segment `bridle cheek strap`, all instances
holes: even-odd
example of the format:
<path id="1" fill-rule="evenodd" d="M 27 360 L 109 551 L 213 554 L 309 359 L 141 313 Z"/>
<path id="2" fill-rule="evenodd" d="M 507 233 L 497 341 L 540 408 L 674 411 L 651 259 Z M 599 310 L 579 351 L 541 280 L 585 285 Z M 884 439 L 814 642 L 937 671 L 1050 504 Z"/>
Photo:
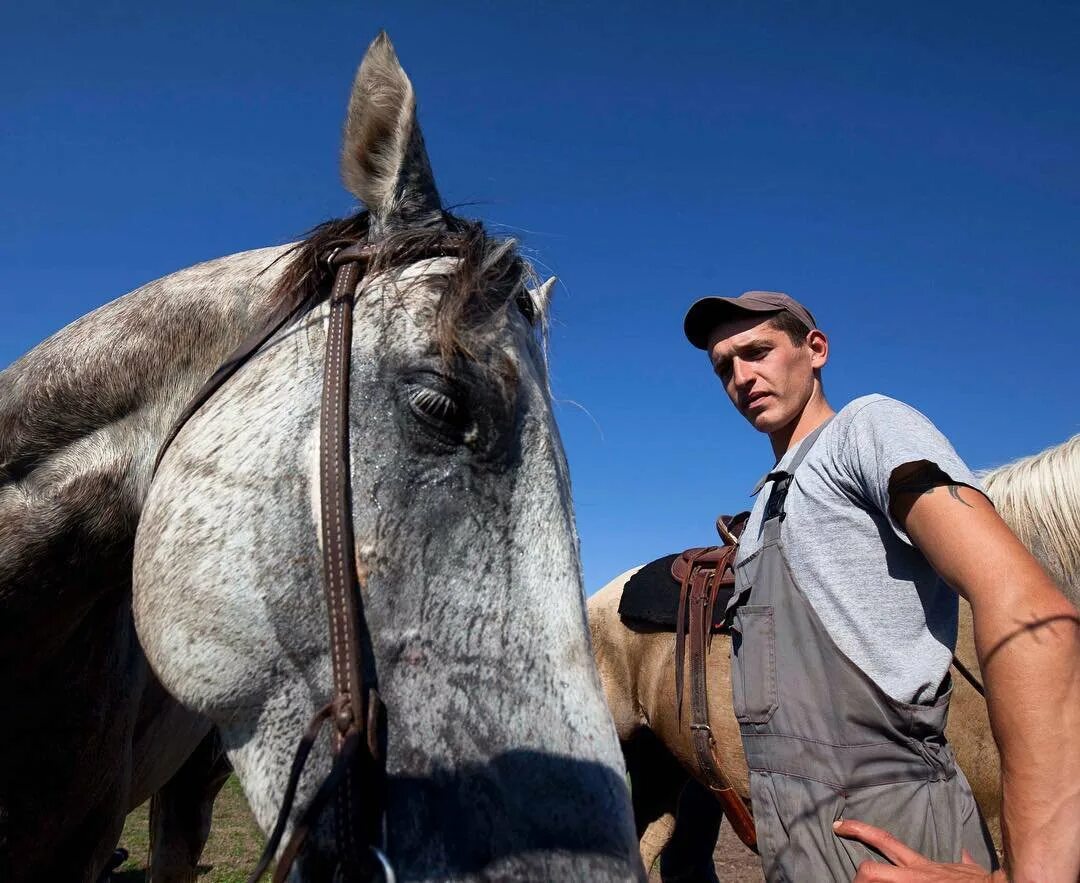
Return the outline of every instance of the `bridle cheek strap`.
<path id="1" fill-rule="evenodd" d="M 269 865 L 281 841 L 302 771 L 319 731 L 328 720 L 332 721 L 333 768 L 298 822 L 280 858 L 273 881 L 284 881 L 321 811 L 332 797 L 335 801 L 337 855 L 348 880 L 370 880 L 379 875 L 392 880 L 392 872 L 382 852 L 386 794 L 385 748 L 386 732 L 385 709 L 378 694 L 374 654 L 367 628 L 354 555 L 349 454 L 349 387 L 353 302 L 365 250 L 355 247 L 331 256 L 332 263 L 339 264 L 331 295 L 320 418 L 320 471 L 321 533 L 333 679 L 333 700 L 313 717 L 295 755 L 281 810 L 270 838 L 249 883 L 255 883 Z"/>
<path id="2" fill-rule="evenodd" d="M 334 685 L 334 750 L 345 779 L 336 790 L 337 854 L 349 870 L 348 879 L 372 879 L 377 869 L 372 865 L 373 849 L 382 846 L 386 791 L 385 758 L 385 710 L 378 693 L 374 653 L 367 629 L 354 552 L 349 445 L 349 387 L 354 298 L 360 275 L 360 263 L 355 258 L 339 265 L 330 300 L 330 314 L 322 390 L 320 461 L 321 521 L 325 591 L 328 610 Z M 346 754 L 355 755 L 355 763 L 341 763 Z"/>

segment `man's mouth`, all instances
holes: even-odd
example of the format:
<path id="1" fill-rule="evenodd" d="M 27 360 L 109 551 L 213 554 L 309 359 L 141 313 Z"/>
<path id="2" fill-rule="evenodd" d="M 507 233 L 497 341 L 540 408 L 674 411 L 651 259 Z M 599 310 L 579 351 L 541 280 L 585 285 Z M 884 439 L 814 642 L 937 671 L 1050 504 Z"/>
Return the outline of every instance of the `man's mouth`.
<path id="1" fill-rule="evenodd" d="M 762 392 L 764 393 L 756 393 L 749 396 L 746 401 L 744 406 L 744 410 L 748 411 L 752 409 L 757 405 L 762 404 L 764 399 L 767 399 L 772 394 Z"/>

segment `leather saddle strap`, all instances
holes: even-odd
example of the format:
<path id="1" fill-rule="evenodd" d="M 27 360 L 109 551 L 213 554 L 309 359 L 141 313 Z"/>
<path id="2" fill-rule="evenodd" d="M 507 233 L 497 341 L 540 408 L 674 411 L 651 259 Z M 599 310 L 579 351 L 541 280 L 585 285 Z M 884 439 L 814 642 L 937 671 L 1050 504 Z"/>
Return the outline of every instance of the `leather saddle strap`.
<path id="1" fill-rule="evenodd" d="M 681 725 L 685 676 L 685 666 L 687 623 L 687 606 L 690 602 L 691 585 L 695 579 L 702 579 L 703 570 L 698 561 L 713 550 L 708 547 L 695 550 L 688 550 L 682 554 L 686 566 L 680 581 L 680 590 L 677 613 L 675 645 L 675 683 L 677 722 Z"/>
<path id="2" fill-rule="evenodd" d="M 689 564 L 680 581 L 680 591 L 677 612 L 675 646 L 675 686 L 677 721 L 681 726 L 685 664 L 686 620 L 687 614 L 686 608 L 689 598 L 689 586 L 695 570 L 696 555 L 691 557 Z"/>
<path id="3" fill-rule="evenodd" d="M 698 766 L 708 786 L 720 803 L 733 829 L 746 846 L 756 852 L 756 831 L 753 818 L 748 808 L 722 771 L 716 757 L 716 748 L 709 722 L 707 675 L 708 645 L 711 639 L 712 610 L 723 573 L 728 565 L 726 561 L 718 564 L 715 571 L 702 573 L 700 569 L 690 579 L 691 587 L 689 601 L 689 638 L 691 694 L 691 738 Z"/>
<path id="4" fill-rule="evenodd" d="M 708 591 L 708 620 L 706 626 L 709 632 L 708 643 L 711 647 L 711 635 L 714 609 L 725 576 L 731 569 L 738 537 L 729 533 L 733 542 L 722 547 L 706 547 L 685 550 L 672 565 L 672 575 L 679 579 L 680 589 L 676 619 L 675 658 L 675 684 L 677 721 L 682 721 L 683 689 L 685 678 L 685 656 L 687 621 L 687 609 L 691 584 L 696 580 L 704 580 Z M 722 524 L 719 518 L 717 524 Z"/>
<path id="5" fill-rule="evenodd" d="M 374 867 L 371 847 L 381 845 L 385 797 L 385 770 L 382 740 L 382 704 L 378 697 L 373 655 L 365 620 L 354 554 L 349 456 L 349 390 L 353 302 L 360 273 L 359 261 L 353 259 L 339 266 L 330 299 L 330 313 L 321 402 L 320 485 L 324 581 L 328 612 L 334 688 L 334 754 L 340 754 L 348 741 L 356 738 L 359 762 L 345 765 L 343 781 L 336 790 L 337 841 L 340 861 L 348 868 L 347 878 L 371 878 Z M 362 777 L 364 790 L 363 800 L 358 799 Z M 365 768 L 363 778 L 357 766 Z"/>

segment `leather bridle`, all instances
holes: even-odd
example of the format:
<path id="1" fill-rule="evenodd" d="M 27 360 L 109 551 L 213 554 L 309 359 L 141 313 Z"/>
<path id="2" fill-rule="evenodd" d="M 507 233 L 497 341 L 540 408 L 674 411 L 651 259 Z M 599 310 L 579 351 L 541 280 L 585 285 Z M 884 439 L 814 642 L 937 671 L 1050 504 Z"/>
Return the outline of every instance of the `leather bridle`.
<path id="1" fill-rule="evenodd" d="M 330 315 L 324 364 L 320 424 L 320 493 L 324 588 L 328 611 L 333 679 L 332 700 L 315 713 L 297 747 L 279 814 L 258 863 L 247 883 L 256 883 L 266 871 L 280 846 L 306 761 L 323 725 L 331 721 L 332 768 L 303 812 L 283 850 L 272 879 L 276 883 L 284 881 L 327 802 L 334 800 L 336 854 L 340 879 L 363 881 L 380 877 L 388 883 L 396 878 L 385 853 L 386 777 L 386 711 L 379 694 L 374 652 L 364 613 L 362 579 L 357 572 L 353 531 L 349 453 L 349 386 L 354 299 L 357 287 L 377 249 L 360 241 L 334 250 L 323 259 L 336 273 L 329 299 Z M 153 471 L 183 425 L 245 362 L 290 321 L 314 307 L 317 301 L 300 303 L 249 337 L 232 353 L 183 410 L 159 450 Z M 457 255 L 444 243 L 415 258 L 422 259 Z"/>
<path id="2" fill-rule="evenodd" d="M 374 655 L 367 628 L 356 565 L 353 535 L 349 454 L 349 396 L 353 303 L 362 268 L 371 254 L 368 246 L 353 246 L 331 253 L 327 262 L 337 270 L 329 302 L 330 312 L 324 363 L 320 421 L 320 495 L 324 588 L 329 618 L 333 689 L 332 700 L 315 714 L 297 750 L 280 813 L 250 883 L 257 883 L 276 852 L 288 818 L 299 778 L 317 734 L 328 720 L 332 722 L 331 738 L 334 760 L 331 770 L 294 829 L 272 877 L 274 883 L 283 882 L 327 800 L 335 799 L 337 859 L 343 880 L 371 880 L 380 872 L 392 882 L 393 873 L 385 854 L 384 822 L 386 798 L 385 746 L 386 742 L 385 709 L 379 695 Z"/>

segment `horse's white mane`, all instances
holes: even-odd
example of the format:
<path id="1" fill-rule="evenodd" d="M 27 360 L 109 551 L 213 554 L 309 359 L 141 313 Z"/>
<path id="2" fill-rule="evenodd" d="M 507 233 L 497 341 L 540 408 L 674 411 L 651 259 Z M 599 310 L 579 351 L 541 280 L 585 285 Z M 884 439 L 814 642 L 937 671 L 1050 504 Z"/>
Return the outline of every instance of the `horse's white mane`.
<path id="1" fill-rule="evenodd" d="M 1067 441 L 1038 453 L 981 473 L 980 478 L 988 494 L 1003 518 L 1026 546 L 1032 549 L 1065 590 L 1080 583 L 1080 433 Z"/>

